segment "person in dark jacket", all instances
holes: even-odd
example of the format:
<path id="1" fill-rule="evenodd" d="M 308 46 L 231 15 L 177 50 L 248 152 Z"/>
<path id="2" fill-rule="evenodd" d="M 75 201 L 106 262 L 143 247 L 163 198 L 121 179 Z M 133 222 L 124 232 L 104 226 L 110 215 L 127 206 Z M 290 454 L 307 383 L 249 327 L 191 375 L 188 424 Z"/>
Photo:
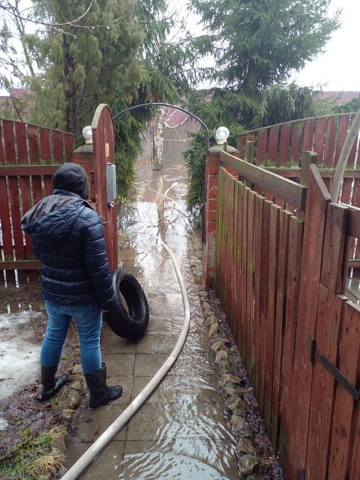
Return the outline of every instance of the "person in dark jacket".
<path id="1" fill-rule="evenodd" d="M 48 315 L 47 329 L 42 345 L 40 358 L 42 386 L 41 397 L 44 402 L 53 396 L 69 381 L 66 375 L 55 377 L 64 344 L 72 319 L 76 320 L 77 328 L 80 342 L 82 367 L 90 393 L 89 408 L 95 408 L 107 404 L 122 395 L 123 389 L 120 385 L 108 387 L 106 381 L 106 364 L 102 362 L 100 349 L 101 313 L 110 309 L 113 304 L 115 295 L 108 263 L 101 217 L 86 200 L 88 196 L 88 182 L 86 173 L 82 166 L 74 163 L 66 163 L 57 170 L 53 178 L 53 194 L 43 199 L 29 210 L 21 220 L 23 230 L 31 236 L 32 246 L 34 253 L 41 263 L 42 291 Z"/>

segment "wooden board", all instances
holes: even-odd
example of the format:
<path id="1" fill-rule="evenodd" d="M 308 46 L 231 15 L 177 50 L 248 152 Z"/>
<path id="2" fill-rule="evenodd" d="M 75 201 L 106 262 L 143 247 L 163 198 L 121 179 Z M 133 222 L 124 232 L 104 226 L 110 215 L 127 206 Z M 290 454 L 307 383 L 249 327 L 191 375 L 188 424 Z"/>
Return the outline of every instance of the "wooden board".
<path id="1" fill-rule="evenodd" d="M 312 394 L 311 398 L 307 456 L 306 461 L 306 479 L 327 478 L 327 465 L 334 401 L 334 395 L 335 379 L 319 360 L 315 356 L 315 360 L 312 381 Z M 343 299 L 339 296 L 330 291 L 326 287 L 320 286 L 319 291 L 319 298 L 317 320 L 316 345 L 320 352 L 324 355 L 334 364 L 336 365 L 339 347 L 339 331 L 341 316 Z"/>
<path id="2" fill-rule="evenodd" d="M 264 420 L 268 432 L 271 432 L 272 416 L 272 400 L 274 355 L 275 333 L 275 311 L 277 290 L 276 281 L 276 274 L 278 258 L 279 229 L 280 215 L 281 208 L 273 204 L 270 207 L 269 238 L 269 246 L 267 290 L 267 320 L 266 359 L 264 403 L 265 403 L 264 414 Z"/>
<path id="3" fill-rule="evenodd" d="M 329 466 L 328 479 L 333 480 L 343 478 L 349 478 L 349 480 L 358 480 L 360 471 L 359 454 L 358 448 L 359 446 L 359 433 L 355 429 L 355 422 L 353 422 L 353 416 L 355 405 L 355 400 L 350 394 L 341 384 L 337 383 L 336 387 L 333 420 L 331 434 L 331 443 L 329 459 Z M 340 357 L 338 363 L 338 368 L 341 372 L 353 386 L 359 388 L 359 361 L 360 307 L 344 301 L 340 330 Z M 359 402 L 356 402 L 356 408 L 359 408 Z M 349 469 L 351 474 L 347 476 Z"/>
<path id="4" fill-rule="evenodd" d="M 295 216 L 290 217 L 289 232 L 289 243 L 288 264 L 286 278 L 286 294 L 285 321 L 283 338 L 282 375 L 282 383 L 280 405 L 280 414 L 281 422 L 280 427 L 279 450 L 281 459 L 285 464 L 288 439 L 292 435 L 293 427 L 296 420 L 292 415 L 291 409 L 293 376 L 298 312 L 300 307 L 299 292 L 301 269 L 301 263 L 303 247 L 303 233 L 304 223 Z"/>
<path id="5" fill-rule="evenodd" d="M 310 362 L 309 353 L 310 336 L 315 337 L 315 322 L 318 303 L 318 289 L 321 271 L 322 251 L 327 206 L 331 200 L 330 196 L 317 171 L 316 166 L 310 164 L 309 171 L 308 203 L 311 207 L 306 210 L 304 234 L 304 251 L 302 259 L 300 287 L 300 300 L 302 307 L 299 311 L 295 350 L 294 371 L 292 389 L 292 415 L 296 420 L 296 424 L 289 440 L 286 461 L 286 474 L 289 480 L 295 479 L 305 471 L 305 465 L 308 435 L 307 435 L 309 420 L 310 403 L 313 366 Z"/>

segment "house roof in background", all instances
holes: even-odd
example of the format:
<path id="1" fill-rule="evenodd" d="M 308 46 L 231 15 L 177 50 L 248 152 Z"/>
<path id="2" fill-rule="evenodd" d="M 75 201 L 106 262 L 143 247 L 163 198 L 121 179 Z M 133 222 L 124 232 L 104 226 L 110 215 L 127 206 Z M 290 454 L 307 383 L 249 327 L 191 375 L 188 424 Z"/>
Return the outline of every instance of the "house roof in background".
<path id="1" fill-rule="evenodd" d="M 359 97 L 360 95 L 360 91 L 348 91 L 350 92 L 342 91 L 322 91 L 318 93 L 320 97 L 328 97 L 334 99 L 334 102 L 335 100 L 337 104 L 344 104 L 349 102 L 355 98 Z"/>
<path id="2" fill-rule="evenodd" d="M 26 88 L 11 88 L 8 95 L 1 95 L 0 98 L 2 100 L 8 100 L 12 97 L 19 99 L 23 96 L 31 93 L 31 90 Z"/>

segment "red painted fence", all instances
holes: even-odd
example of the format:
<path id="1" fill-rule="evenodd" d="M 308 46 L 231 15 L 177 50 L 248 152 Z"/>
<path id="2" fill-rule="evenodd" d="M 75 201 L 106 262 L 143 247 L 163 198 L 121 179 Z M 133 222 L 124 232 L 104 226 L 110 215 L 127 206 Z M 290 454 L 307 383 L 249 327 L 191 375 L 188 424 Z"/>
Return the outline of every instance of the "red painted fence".
<path id="1" fill-rule="evenodd" d="M 52 193 L 52 177 L 56 170 L 65 162 L 72 161 L 82 164 L 87 172 L 89 180 L 90 200 L 102 217 L 110 267 L 114 270 L 118 265 L 116 208 L 107 204 L 106 163 L 115 163 L 113 120 L 109 107 L 100 104 L 95 113 L 92 125 L 93 135 L 93 145 L 85 151 L 80 150 L 74 151 L 74 138 L 71 134 L 11 120 L 0 120 L 0 240 L 1 246 L 0 269 L 0 285 L 21 284 L 30 281 L 38 281 L 40 264 L 33 256 L 30 237 L 22 232 L 20 221 L 23 214 L 45 196 Z"/>
<path id="2" fill-rule="evenodd" d="M 24 235 L 21 229 L 20 219 L 25 212 L 41 199 L 52 192 L 52 176 L 59 166 L 67 161 L 71 161 L 74 148 L 74 142 L 73 135 L 20 122 L 3 119 L 0 123 L 0 191 L 1 257 L 0 284 L 8 284 L 15 283 L 15 269 L 17 273 L 17 281 L 21 283 L 29 279 L 33 281 L 38 279 L 39 264 L 33 257 L 29 237 Z"/>
<path id="3" fill-rule="evenodd" d="M 290 122 L 247 132 L 239 135 L 238 140 L 238 149 L 240 153 L 240 158 L 245 158 L 245 150 L 246 142 L 251 141 L 254 146 L 254 160 L 256 165 L 266 167 L 278 174 L 295 180 L 300 177 L 300 168 L 302 152 L 311 150 L 317 154 L 317 164 L 323 180 L 329 190 L 331 182 L 347 134 L 356 113 L 306 119 Z M 360 206 L 360 190 L 358 182 L 360 177 L 359 138 L 354 144 L 349 156 L 344 176 L 344 182 L 339 201 L 348 204 Z M 352 182 L 356 179 L 355 189 Z"/>
<path id="4" fill-rule="evenodd" d="M 360 239 L 360 208 L 332 203 L 328 192 L 330 170 L 316 167 L 316 152 L 304 152 L 304 147 L 317 145 L 321 152 L 331 151 L 324 141 L 316 140 L 316 132 L 337 126 L 334 152 L 341 150 L 339 136 L 344 141 L 343 127 L 346 116 L 322 120 L 318 127 L 317 119 L 279 126 L 248 133 L 243 137 L 255 141 L 253 162 L 244 161 L 225 151 L 213 148 L 208 154 L 207 185 L 207 214 L 211 210 L 217 214 L 207 215 L 206 253 L 214 238 L 214 266 L 209 255 L 205 256 L 205 274 L 208 282 L 214 284 L 255 392 L 274 450 L 279 456 L 287 480 L 359 479 L 360 472 L 360 307 L 345 295 L 350 262 L 357 266 L 355 239 Z M 350 198 L 356 202 L 358 148 L 346 173 L 352 185 Z M 295 145 L 299 145 L 295 166 L 290 170 L 292 160 L 283 158 L 283 168 L 278 165 L 285 149 L 290 154 L 295 151 Z M 282 132 L 289 132 L 286 147 L 274 140 Z M 273 162 L 272 167 L 257 166 L 259 150 L 264 164 L 269 165 L 269 157 Z M 240 154 L 249 158 L 251 144 L 245 144 Z M 274 168 L 292 178 L 295 182 L 274 173 Z M 333 153 L 332 168 L 336 165 L 337 156 Z M 307 138 L 313 132 L 312 145 Z M 352 116 L 347 116 L 348 127 Z M 327 141 L 334 143 L 328 134 Z M 355 174 L 351 180 L 351 168 Z"/>

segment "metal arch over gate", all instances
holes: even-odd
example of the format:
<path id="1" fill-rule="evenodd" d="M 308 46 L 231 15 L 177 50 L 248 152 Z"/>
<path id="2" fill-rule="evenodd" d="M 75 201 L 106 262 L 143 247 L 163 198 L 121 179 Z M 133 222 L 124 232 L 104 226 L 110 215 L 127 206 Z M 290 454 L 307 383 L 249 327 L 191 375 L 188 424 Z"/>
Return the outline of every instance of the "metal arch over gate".
<path id="1" fill-rule="evenodd" d="M 204 122 L 198 117 L 185 109 L 182 108 L 178 106 L 166 103 L 158 102 L 156 103 L 146 103 L 138 105 L 133 106 L 123 110 L 113 116 L 113 120 L 114 120 L 118 117 L 127 112 L 141 108 L 148 107 L 166 106 L 172 108 L 176 109 L 185 113 L 193 118 L 199 122 L 204 128 L 206 132 L 206 149 L 210 148 L 209 147 L 209 132 L 208 128 Z"/>

